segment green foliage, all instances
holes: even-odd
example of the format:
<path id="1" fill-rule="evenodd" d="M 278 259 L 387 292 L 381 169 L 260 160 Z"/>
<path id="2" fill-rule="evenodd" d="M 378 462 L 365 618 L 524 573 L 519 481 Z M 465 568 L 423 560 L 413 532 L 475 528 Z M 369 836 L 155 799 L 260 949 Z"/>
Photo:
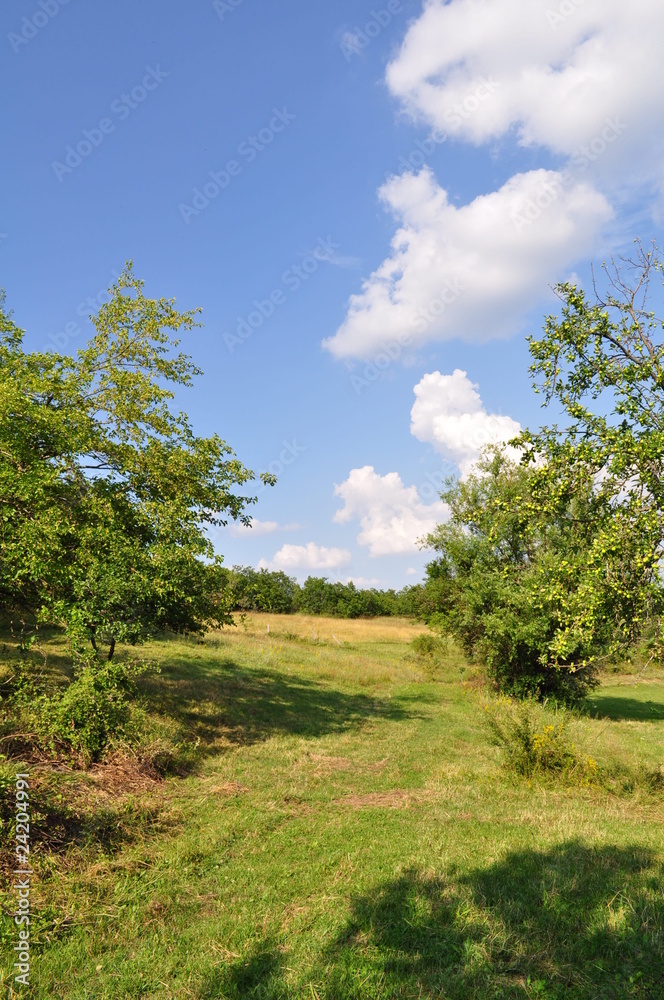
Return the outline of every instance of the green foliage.
<path id="1" fill-rule="evenodd" d="M 137 643 L 159 630 L 199 632 L 229 620 L 228 608 L 220 600 L 221 568 L 205 530 L 233 518 L 247 523 L 246 505 L 254 501 L 235 491 L 254 478 L 220 437 L 197 438 L 184 414 L 172 412 L 173 387 L 187 387 L 200 372 L 178 348 L 177 333 L 195 327 L 195 312 L 178 313 L 171 300 L 147 298 L 129 263 L 93 322 L 97 333 L 75 358 L 51 353 L 24 353 L 21 334 L 0 301 L 0 604 L 7 615 L 25 624 L 50 622 L 66 628 L 75 654 L 81 656 L 87 644 L 108 643 L 110 657 L 117 641 Z"/>
<path id="2" fill-rule="evenodd" d="M 271 572 L 264 568 L 256 570 L 250 567 L 234 566 L 232 570 L 224 570 L 223 576 L 224 596 L 233 611 L 261 611 L 288 614 L 296 610 L 299 587 L 296 580 L 281 572 Z"/>
<path id="3" fill-rule="evenodd" d="M 129 697 L 134 693 L 133 677 L 137 671 L 118 661 L 98 667 L 85 666 L 61 696 L 44 697 L 34 706 L 39 718 L 39 726 L 45 738 L 63 741 L 92 760 L 97 760 L 112 739 L 120 739 L 124 736 L 131 717 Z"/>
<path id="4" fill-rule="evenodd" d="M 135 713 L 136 679 L 150 668 L 146 662 L 113 660 L 100 663 L 89 657 L 88 662 L 77 670 L 73 679 L 63 685 L 61 677 L 56 684 L 25 658 L 16 662 L 9 686 L 5 712 L 24 729 L 32 733 L 31 740 L 45 750 L 62 750 L 64 745 L 88 760 L 98 760 L 109 743 L 137 738 L 134 722 Z"/>
<path id="5" fill-rule="evenodd" d="M 598 770 L 597 762 L 591 757 L 582 754 L 570 736 L 570 721 L 567 713 L 563 711 L 547 712 L 531 700 L 516 703 L 504 697 L 485 705 L 486 722 L 491 741 L 501 749 L 505 766 L 516 774 L 529 778 L 539 775 L 565 776 L 587 784 L 596 781 Z"/>
<path id="6" fill-rule="evenodd" d="M 298 610 L 308 614 L 329 616 L 350 619 L 365 617 L 391 616 L 404 617 L 413 615 L 415 604 L 411 594 L 417 587 L 405 588 L 397 593 L 391 589 L 384 591 L 373 589 L 358 589 L 352 581 L 346 584 L 329 582 L 326 578 L 308 577 L 300 591 L 298 599 Z"/>
<path id="7" fill-rule="evenodd" d="M 486 452 L 476 471 L 465 479 L 449 483 L 442 495 L 450 508 L 450 522 L 440 526 L 427 542 L 441 555 L 427 568 L 436 594 L 435 610 L 426 617 L 432 627 L 455 637 L 470 658 L 483 663 L 500 690 L 518 696 L 553 696 L 567 702 L 579 701 L 596 683 L 596 657 L 606 653 L 630 610 L 629 595 L 603 588 L 593 593 L 594 578 L 588 579 L 589 567 L 593 568 L 598 528 L 609 514 L 593 493 L 591 482 L 574 492 L 551 491 L 542 505 L 538 470 L 512 462 L 496 449 Z M 588 618 L 589 608 L 595 613 L 591 622 Z"/>
<path id="8" fill-rule="evenodd" d="M 430 565 L 423 619 L 457 637 L 468 655 L 485 663 L 500 690 L 517 695 L 554 696 L 570 703 L 582 699 L 595 682 L 599 664 L 635 648 L 644 632 L 661 634 L 662 590 L 659 567 L 664 551 L 664 351 L 662 324 L 644 307 L 649 281 L 663 268 L 656 251 L 607 269 L 611 293 L 593 304 L 574 285 L 557 286 L 563 305 L 561 317 L 548 316 L 543 339 L 530 341 L 534 375 L 540 379 L 546 402 L 557 401 L 572 421 L 564 430 L 554 426 L 524 433 L 511 444 L 520 448 L 524 458 L 518 467 L 497 451 L 489 451 L 466 481 L 452 482 L 442 495 L 451 508 L 451 519 L 431 536 L 428 543 L 441 555 Z M 622 276 L 625 266 L 638 274 L 631 286 Z"/>
<path id="9" fill-rule="evenodd" d="M 446 649 L 444 644 L 439 637 L 426 633 L 415 636 L 410 645 L 416 656 L 431 660 L 445 653 Z"/>
<path id="10" fill-rule="evenodd" d="M 592 480 L 596 510 L 602 511 L 585 577 L 586 614 L 578 616 L 578 628 L 589 632 L 602 627 L 602 610 L 607 600 L 624 611 L 616 637 L 616 648 L 630 649 L 661 615 L 662 591 L 658 567 L 664 552 L 664 348 L 663 324 L 648 307 L 649 284 L 664 271 L 657 248 L 646 253 L 638 244 L 636 255 L 604 266 L 608 291 L 603 297 L 596 291 L 594 303 L 574 285 L 562 284 L 556 288 L 563 305 L 561 315 L 547 317 L 543 338 L 530 341 L 536 392 L 542 392 L 545 406 L 555 401 L 571 421 L 562 431 L 555 425 L 521 435 L 528 459 L 544 456 L 546 461 L 537 472 L 538 505 L 543 513 L 556 499 L 556 489 L 572 494 Z"/>
<path id="11" fill-rule="evenodd" d="M 354 622 L 344 629 L 345 645 L 276 644 L 262 632 L 231 629 L 200 644 L 179 637 L 153 643 L 146 652 L 162 664 L 162 673 L 140 680 L 151 714 L 150 743 L 160 742 L 165 766 L 188 778 L 160 783 L 149 778 L 142 749 L 91 771 L 15 763 L 9 776 L 11 796 L 16 771 L 31 770 L 32 836 L 37 898 L 35 998 L 71 1000 L 91 993 L 105 998 L 265 996 L 402 1000 L 407 996 L 523 999 L 529 995 L 579 1000 L 659 997 L 664 979 L 661 802 L 634 785 L 635 798 L 621 801 L 603 786 L 553 771 L 522 779 L 498 765 L 482 726 L 483 712 L 459 683 L 459 656 L 441 684 L 423 687 L 408 661 L 414 629 Z M 564 720 L 572 741 L 603 763 L 611 753 L 653 767 L 660 761 L 664 725 L 664 671 L 654 663 L 650 684 L 602 686 L 593 699 L 601 716 L 604 698 L 621 700 L 613 718 L 571 717 L 538 705 L 536 730 Z M 0 980 L 3 998 L 13 984 L 15 890 L 7 879 L 0 929 L 6 936 Z M 181 772 L 176 744 L 201 738 L 195 759 Z M 636 702 L 657 704 L 657 712 L 637 722 Z"/>
<path id="12" fill-rule="evenodd" d="M 309 577 L 301 588 L 296 580 L 282 572 L 269 571 L 264 568 L 256 571 L 250 567 L 234 566 L 232 570 L 223 570 L 223 600 L 232 611 L 259 611 L 288 614 L 298 611 L 308 614 L 350 619 L 364 617 L 394 616 L 403 617 L 416 615 L 417 596 L 423 588 L 412 586 L 398 592 L 393 590 L 359 589 L 352 583 L 333 583 L 324 578 Z"/>

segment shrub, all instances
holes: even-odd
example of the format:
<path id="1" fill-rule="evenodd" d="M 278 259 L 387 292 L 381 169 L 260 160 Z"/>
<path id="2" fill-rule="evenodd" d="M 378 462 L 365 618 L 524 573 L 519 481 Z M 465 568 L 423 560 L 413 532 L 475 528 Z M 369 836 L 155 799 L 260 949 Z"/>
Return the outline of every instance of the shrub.
<path id="1" fill-rule="evenodd" d="M 581 752 L 571 738 L 569 715 L 560 709 L 553 712 L 544 711 L 541 706 L 531 700 L 517 703 L 503 696 L 492 703 L 485 705 L 486 720 L 491 742 L 500 748 L 506 768 L 519 775 L 529 778 L 539 775 L 561 776 L 579 779 L 582 784 L 594 783 L 598 776 L 598 766 L 595 760 Z"/>
<path id="2" fill-rule="evenodd" d="M 429 633 L 425 633 L 415 637 L 410 644 L 414 653 L 419 659 L 434 660 L 443 656 L 446 651 L 446 644 L 438 637 Z"/>
<path id="3" fill-rule="evenodd" d="M 144 664 L 111 662 L 100 665 L 87 663 L 62 694 L 42 695 L 35 704 L 39 734 L 52 742 L 63 741 L 90 760 L 97 761 L 111 742 L 128 737 L 131 718 L 130 697 L 135 694 L 134 678 L 146 668 Z"/>
<path id="4" fill-rule="evenodd" d="M 116 670 L 112 673 L 107 669 L 97 672 L 92 668 L 86 666 L 77 679 L 70 684 L 61 698 L 45 700 L 43 706 L 43 718 L 48 735 L 57 736 L 71 743 L 73 749 L 82 750 L 93 759 L 98 759 L 110 736 L 122 734 L 129 715 L 129 709 Z"/>

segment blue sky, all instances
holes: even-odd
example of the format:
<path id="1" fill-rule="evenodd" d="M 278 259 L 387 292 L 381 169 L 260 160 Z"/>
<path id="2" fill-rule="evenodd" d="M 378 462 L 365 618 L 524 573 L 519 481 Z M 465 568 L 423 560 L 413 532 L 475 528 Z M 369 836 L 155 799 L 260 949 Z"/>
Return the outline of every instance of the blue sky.
<path id="1" fill-rule="evenodd" d="M 152 295 L 175 297 L 182 310 L 201 305 L 203 324 L 186 346 L 206 374 L 177 400 L 201 434 L 219 432 L 249 467 L 279 472 L 278 486 L 261 492 L 253 532 L 219 531 L 214 542 L 229 564 L 269 565 L 303 578 L 310 573 L 383 586 L 417 581 L 427 560 L 416 539 L 446 514 L 435 493 L 442 475 L 469 470 L 481 444 L 542 419 L 530 385 L 525 334 L 539 332 L 543 314 L 556 308 L 548 285 L 573 275 L 587 282 L 590 261 L 658 236 L 661 214 L 662 67 L 658 49 L 664 15 L 654 0 L 638 0 L 628 8 L 614 0 L 443 0 L 337 1 L 196 0 L 188 4 L 8 0 L 0 14 L 4 195 L 0 215 L 0 280 L 29 349 L 75 351 L 92 331 L 85 317 L 129 257 Z"/>

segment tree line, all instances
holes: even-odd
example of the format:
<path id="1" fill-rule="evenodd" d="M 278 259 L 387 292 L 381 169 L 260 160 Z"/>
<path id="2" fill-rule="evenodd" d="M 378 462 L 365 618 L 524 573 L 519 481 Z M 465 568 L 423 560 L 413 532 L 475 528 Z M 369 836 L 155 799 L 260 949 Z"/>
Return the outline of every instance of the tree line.
<path id="1" fill-rule="evenodd" d="M 423 595 L 423 586 L 416 585 L 399 590 L 359 589 L 353 583 L 331 582 L 325 577 L 308 577 L 302 585 L 281 571 L 270 571 L 264 568 L 257 570 L 250 567 L 235 566 L 222 571 L 223 592 L 231 610 L 235 612 L 259 611 L 285 614 L 300 613 L 350 619 L 386 616 L 413 616 L 418 615 Z"/>

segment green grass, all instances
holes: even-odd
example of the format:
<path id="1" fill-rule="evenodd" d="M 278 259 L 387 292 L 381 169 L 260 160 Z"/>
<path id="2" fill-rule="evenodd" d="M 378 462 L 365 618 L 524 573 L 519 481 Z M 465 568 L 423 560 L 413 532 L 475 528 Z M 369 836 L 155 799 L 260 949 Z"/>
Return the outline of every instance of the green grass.
<path id="1" fill-rule="evenodd" d="M 253 616 L 244 628 L 199 642 L 162 641 L 147 650 L 163 669 L 141 682 L 151 711 L 144 721 L 147 745 L 171 751 L 171 775 L 158 781 L 138 758 L 120 754 L 85 773 L 33 763 L 33 805 L 48 801 L 33 833 L 35 866 L 32 982 L 29 995 L 36 998 L 312 998 L 320 1000 L 404 998 L 611 998 L 664 996 L 664 797 L 636 786 L 632 793 L 512 777 L 501 768 L 499 751 L 488 743 L 477 677 L 452 650 L 437 664 L 413 657 L 408 644 L 420 630 L 406 622 L 344 622 Z M 609 676 L 575 726 L 599 763 L 624 757 L 631 768 L 661 763 L 664 738 L 664 681 L 660 671 L 649 669 L 647 679 Z M 12 997 L 9 953 L 14 939 L 10 918 L 4 917 L 2 994 Z M 12 891 L 4 895 L 4 913 L 13 910 Z"/>

